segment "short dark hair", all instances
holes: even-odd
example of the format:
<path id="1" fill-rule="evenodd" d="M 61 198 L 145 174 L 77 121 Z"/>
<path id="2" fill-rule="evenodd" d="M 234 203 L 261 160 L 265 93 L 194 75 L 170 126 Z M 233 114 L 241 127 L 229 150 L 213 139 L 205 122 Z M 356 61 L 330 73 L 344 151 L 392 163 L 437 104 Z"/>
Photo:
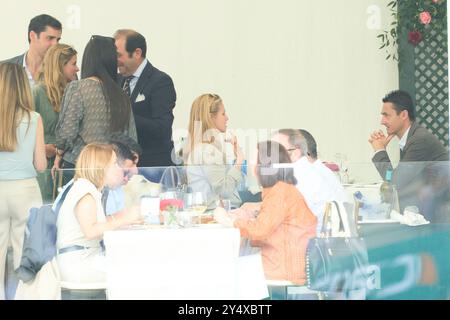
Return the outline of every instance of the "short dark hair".
<path id="1" fill-rule="evenodd" d="M 142 53 L 142 57 L 144 58 L 146 57 L 147 49 L 147 45 L 145 37 L 141 34 L 133 30 L 127 29 L 120 29 L 115 32 L 114 37 L 116 39 L 120 37 L 124 37 L 126 41 L 125 48 L 130 58 L 137 48 L 141 49 Z"/>
<path id="2" fill-rule="evenodd" d="M 302 134 L 305 139 L 307 143 L 308 149 L 308 154 L 311 158 L 316 159 L 317 159 L 317 145 L 315 140 L 313 136 L 307 131 L 303 129 L 299 129 L 300 133 Z"/>
<path id="3" fill-rule="evenodd" d="M 136 141 L 130 137 L 122 133 L 113 133 L 109 139 L 109 143 L 113 145 L 115 149 L 117 157 L 118 157 L 119 161 L 130 160 L 134 162 L 137 158 L 137 154 L 139 157 L 142 153 L 142 149 Z"/>
<path id="4" fill-rule="evenodd" d="M 414 103 L 409 93 L 405 91 L 399 90 L 395 90 L 387 94 L 382 100 L 383 103 L 392 103 L 396 111 L 397 115 L 404 110 L 408 111 L 408 116 L 411 121 L 415 121 L 416 116 L 415 111 Z"/>
<path id="5" fill-rule="evenodd" d="M 290 158 L 285 148 L 280 144 L 274 141 L 266 141 L 258 143 L 258 159 L 257 176 L 262 187 L 265 188 L 273 187 L 277 182 L 282 181 L 294 185 L 297 183 L 294 173 L 293 167 L 285 168 L 277 168 L 272 165 L 274 164 L 291 163 Z"/>
<path id="6" fill-rule="evenodd" d="M 302 154 L 302 156 L 306 156 L 308 153 L 308 145 L 306 140 L 304 136 L 298 131 L 300 130 L 292 129 L 279 129 L 277 133 L 288 137 L 289 144 L 296 148 L 300 149 Z"/>
<path id="7" fill-rule="evenodd" d="M 28 42 L 30 43 L 31 41 L 30 36 L 30 32 L 33 31 L 39 36 L 41 32 L 45 31 L 47 27 L 50 27 L 57 30 L 62 30 L 62 25 L 60 21 L 59 21 L 55 18 L 49 15 L 45 14 L 41 14 L 31 19 L 28 28 Z"/>

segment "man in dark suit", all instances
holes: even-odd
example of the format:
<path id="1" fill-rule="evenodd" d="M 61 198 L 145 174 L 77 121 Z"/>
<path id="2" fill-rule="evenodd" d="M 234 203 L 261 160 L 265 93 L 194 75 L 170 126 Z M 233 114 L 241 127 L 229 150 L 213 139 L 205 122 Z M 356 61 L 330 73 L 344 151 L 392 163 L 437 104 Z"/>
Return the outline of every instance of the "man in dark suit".
<path id="1" fill-rule="evenodd" d="M 434 135 L 416 122 L 414 105 L 409 93 L 398 90 L 388 94 L 383 100 L 381 124 L 385 126 L 387 131 L 387 137 L 382 131 L 376 131 L 371 134 L 369 140 L 375 152 L 372 161 L 383 179 L 385 178 L 388 170 L 393 171 L 393 182 L 398 189 L 401 210 L 408 205 L 415 205 L 422 209 L 426 207 L 425 202 L 431 200 L 425 196 L 429 186 L 435 184 L 435 178 L 441 175 L 445 167 L 436 163 L 440 161 L 449 161 L 449 152 Z M 400 163 L 394 171 L 386 150 L 387 146 L 394 136 L 398 136 L 400 149 Z M 431 218 L 432 212 L 423 212 Z"/>
<path id="2" fill-rule="evenodd" d="M 173 165 L 172 158 L 173 143 L 172 138 L 173 110 L 176 100 L 176 94 L 173 82 L 170 76 L 154 67 L 146 58 L 147 46 L 145 38 L 137 32 L 132 30 L 118 30 L 114 35 L 115 43 L 117 48 L 119 73 L 123 76 L 120 84 L 130 97 L 137 131 L 138 142 L 143 151 L 139 163 L 139 167 L 161 167 Z M 149 179 L 154 180 L 158 179 L 146 175 Z"/>
<path id="3" fill-rule="evenodd" d="M 21 65 L 24 67 L 31 85 L 34 85 L 34 79 L 41 65 L 47 51 L 51 46 L 56 44 L 60 41 L 62 32 L 62 25 L 58 20 L 46 14 L 41 14 L 31 19 L 28 28 L 28 34 L 29 50 L 23 54 L 5 61 Z"/>

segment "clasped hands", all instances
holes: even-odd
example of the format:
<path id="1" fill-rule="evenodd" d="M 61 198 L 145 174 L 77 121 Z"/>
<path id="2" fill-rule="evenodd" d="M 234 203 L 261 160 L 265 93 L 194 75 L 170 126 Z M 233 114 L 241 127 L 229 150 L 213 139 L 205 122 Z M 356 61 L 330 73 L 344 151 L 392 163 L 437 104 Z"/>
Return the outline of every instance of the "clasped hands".
<path id="1" fill-rule="evenodd" d="M 373 132 L 370 136 L 368 141 L 372 146 L 374 150 L 374 151 L 385 150 L 387 146 L 390 142 L 394 136 L 393 134 L 387 136 L 380 130 L 378 130 Z"/>

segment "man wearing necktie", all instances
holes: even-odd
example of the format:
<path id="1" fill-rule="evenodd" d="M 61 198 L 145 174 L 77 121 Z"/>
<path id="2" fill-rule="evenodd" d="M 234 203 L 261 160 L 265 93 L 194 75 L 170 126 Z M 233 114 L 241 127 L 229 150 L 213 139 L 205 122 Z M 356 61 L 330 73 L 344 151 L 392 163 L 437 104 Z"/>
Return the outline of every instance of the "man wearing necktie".
<path id="1" fill-rule="evenodd" d="M 130 97 L 137 130 L 138 142 L 143 151 L 138 164 L 139 168 L 164 167 L 173 165 L 171 156 L 173 148 L 172 134 L 173 112 L 176 101 L 176 94 L 173 82 L 170 76 L 154 67 L 146 58 L 147 46 L 145 38 L 135 30 L 118 30 L 114 35 L 115 43 L 117 48 L 119 72 L 122 76 L 121 85 L 123 89 Z M 140 172 L 150 180 L 158 182 L 161 173 L 156 169 L 145 169 Z"/>
<path id="2" fill-rule="evenodd" d="M 131 95 L 131 90 L 130 85 L 131 81 L 134 77 L 133 75 L 128 77 L 127 76 L 124 80 L 123 87 L 124 92 L 130 97 Z"/>
<path id="3" fill-rule="evenodd" d="M 414 104 L 412 99 L 408 93 L 404 91 L 398 90 L 387 94 L 383 100 L 381 115 L 381 124 L 386 127 L 387 136 L 380 130 L 373 132 L 369 138 L 369 142 L 372 146 L 375 152 L 372 161 L 382 178 L 385 178 L 387 169 L 393 171 L 393 183 L 397 186 L 399 193 L 401 211 L 406 205 L 412 205 L 421 206 L 420 201 L 421 195 L 424 191 L 425 183 L 429 184 L 431 176 L 436 174 L 436 162 L 432 166 L 431 162 L 446 161 L 450 160 L 448 151 L 438 139 L 438 138 L 416 121 Z M 400 164 L 393 170 L 392 164 L 386 149 L 387 146 L 395 135 L 399 139 L 400 155 Z"/>

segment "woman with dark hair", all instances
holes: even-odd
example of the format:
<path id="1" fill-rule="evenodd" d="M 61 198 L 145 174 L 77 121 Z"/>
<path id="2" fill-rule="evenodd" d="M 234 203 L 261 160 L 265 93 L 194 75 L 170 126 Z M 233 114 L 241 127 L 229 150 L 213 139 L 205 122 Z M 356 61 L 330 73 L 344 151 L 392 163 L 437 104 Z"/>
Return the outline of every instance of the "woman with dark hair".
<path id="1" fill-rule="evenodd" d="M 272 140 L 258 143 L 258 156 L 256 172 L 256 176 L 263 188 L 261 209 L 257 217 L 242 209 L 238 209 L 229 214 L 222 208 L 216 208 L 215 213 L 215 219 L 222 224 L 239 228 L 242 236 L 251 240 L 253 245 L 261 248 L 264 272 L 267 280 L 287 280 L 299 285 L 305 284 L 305 262 L 308 240 L 316 235 L 317 219 L 306 204 L 304 198 L 295 186 L 296 182 L 293 172 L 293 168 L 283 164 L 291 163 L 289 155 L 283 146 Z"/>
<path id="2" fill-rule="evenodd" d="M 56 130 L 56 141 L 57 153 L 53 169 L 73 169 L 77 158 L 84 146 L 92 142 L 106 142 L 112 133 L 123 133 L 137 141 L 136 129 L 129 98 L 117 84 L 117 53 L 113 38 L 100 36 L 92 36 L 84 51 L 81 70 L 81 80 L 71 82 L 65 89 L 60 116 Z M 73 170 L 64 173 L 64 185 L 73 177 Z"/>

